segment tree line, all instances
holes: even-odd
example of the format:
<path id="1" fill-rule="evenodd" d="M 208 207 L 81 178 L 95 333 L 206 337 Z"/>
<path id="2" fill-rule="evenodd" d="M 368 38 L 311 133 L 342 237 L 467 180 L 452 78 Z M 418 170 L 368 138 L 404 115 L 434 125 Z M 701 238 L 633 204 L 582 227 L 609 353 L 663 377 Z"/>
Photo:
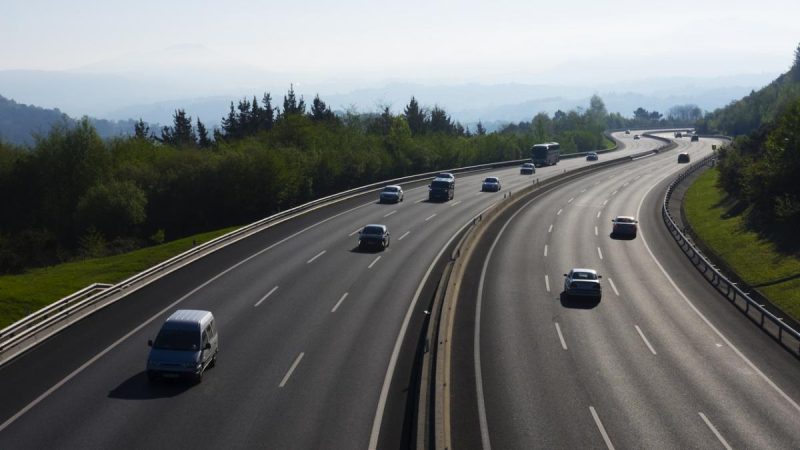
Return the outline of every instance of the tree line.
<path id="1" fill-rule="evenodd" d="M 797 236 L 797 230 L 800 225 L 800 183 L 796 182 L 800 170 L 800 46 L 797 47 L 793 67 L 765 88 L 748 96 L 724 109 L 715 112 L 709 123 L 716 123 L 720 131 L 732 134 L 736 131 L 745 131 L 749 133 L 736 137 L 732 144 L 720 150 L 719 159 L 720 185 L 744 212 L 749 226 L 780 245 L 785 251 L 794 252 L 800 251 L 800 240 Z"/>

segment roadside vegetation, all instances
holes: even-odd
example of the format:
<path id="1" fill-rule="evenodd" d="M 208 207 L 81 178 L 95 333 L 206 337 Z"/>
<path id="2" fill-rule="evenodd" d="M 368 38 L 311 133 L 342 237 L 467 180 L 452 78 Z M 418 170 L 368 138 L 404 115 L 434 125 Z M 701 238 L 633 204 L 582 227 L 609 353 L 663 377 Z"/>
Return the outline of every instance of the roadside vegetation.
<path id="1" fill-rule="evenodd" d="M 726 266 L 750 286 L 758 291 L 796 320 L 800 320 L 800 259 L 795 255 L 784 253 L 775 242 L 765 238 L 748 226 L 748 220 L 738 201 L 720 187 L 720 170 L 713 169 L 705 172 L 696 180 L 687 192 L 684 201 L 684 210 L 693 230 L 702 243 L 724 261 Z"/>
<path id="2" fill-rule="evenodd" d="M 22 274 L 0 276 L 0 330 L 23 317 L 55 301 L 94 283 L 104 283 L 115 284 L 159 263 L 179 254 L 201 243 L 206 242 L 231 231 L 236 228 L 228 228 L 200 234 L 114 256 L 73 261 L 50 267 L 32 269 Z"/>

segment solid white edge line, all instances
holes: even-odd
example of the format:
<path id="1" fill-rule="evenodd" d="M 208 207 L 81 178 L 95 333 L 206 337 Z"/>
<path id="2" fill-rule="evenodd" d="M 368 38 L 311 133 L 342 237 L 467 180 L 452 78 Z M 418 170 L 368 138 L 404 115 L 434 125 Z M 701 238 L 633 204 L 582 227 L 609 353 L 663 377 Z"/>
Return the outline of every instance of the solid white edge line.
<path id="1" fill-rule="evenodd" d="M 732 450 L 732 448 L 717 429 L 710 421 L 702 412 L 698 412 L 701 418 L 710 429 L 724 447 L 728 450 Z"/>
<path id="2" fill-rule="evenodd" d="M 386 218 L 398 212 L 396 211 L 398 210 L 394 210 L 384 215 L 383 217 Z"/>
<path id="3" fill-rule="evenodd" d="M 324 250 L 322 251 L 307 261 L 307 264 L 309 264 L 316 260 L 316 259 L 320 257 L 326 253 L 326 250 Z"/>
<path id="4" fill-rule="evenodd" d="M 266 252 L 313 228 L 346 214 L 374 203 L 368 202 L 346 210 L 310 225 L 260 250 L 227 268 L 190 291 L 186 294 L 160 311 L 104 349 L 65 377 L 0 425 L 0 433 L 21 416 L 34 407 L 89 366 L 111 351 L 123 342 L 161 316 L 182 302 L 187 298 L 233 270 Z"/>
<path id="5" fill-rule="evenodd" d="M 640 227 L 639 232 L 640 238 L 646 249 L 657 266 L 678 294 L 712 331 L 738 356 L 771 387 L 793 407 L 800 413 L 800 405 L 796 402 L 781 389 L 765 374 L 753 363 L 708 320 L 688 298 L 669 275 L 660 263 L 648 245 L 645 235 Z M 652 185 L 644 195 L 640 201 L 637 210 L 636 217 L 640 217 L 641 208 L 645 199 L 650 192 L 667 177 L 674 176 L 674 173 L 669 173 Z M 663 207 L 660 201 L 659 209 Z"/>
<path id="6" fill-rule="evenodd" d="M 336 311 L 345 299 L 348 297 L 349 293 L 347 292 L 345 292 L 338 301 L 332 309 L 331 312 L 332 313 L 336 312 Z"/>
<path id="7" fill-rule="evenodd" d="M 549 227 L 548 232 L 549 233 L 551 233 L 553 229 L 553 225 L 552 223 Z"/>
<path id="8" fill-rule="evenodd" d="M 279 385 L 279 388 L 283 388 L 304 356 L 304 352 L 301 352 L 296 359 L 282 380 Z"/>
<path id="9" fill-rule="evenodd" d="M 265 295 L 257 302 L 255 303 L 254 307 L 257 307 L 271 295 L 278 289 L 278 286 L 275 286 Z"/>
<path id="10" fill-rule="evenodd" d="M 377 256 L 368 267 L 368 269 L 371 269 L 381 258 L 381 256 Z"/>
<path id="11" fill-rule="evenodd" d="M 635 325 L 635 327 L 640 336 L 647 346 L 653 355 L 657 355 L 656 351 L 654 349 L 642 331 L 638 325 Z"/>
<path id="12" fill-rule="evenodd" d="M 545 275 L 545 280 L 546 288 L 547 292 L 550 292 L 550 288 L 549 279 L 548 275 Z"/>
<path id="13" fill-rule="evenodd" d="M 593 406 L 589 406 L 590 411 L 607 447 L 610 450 L 614 450 L 614 447 L 595 409 Z"/>
<path id="14" fill-rule="evenodd" d="M 544 252 L 543 256 L 546 257 L 547 257 L 548 251 L 548 245 L 545 245 L 544 248 Z"/>
<path id="15" fill-rule="evenodd" d="M 564 350 L 568 350 L 568 348 L 562 333 L 558 322 L 554 322 L 555 326 L 561 345 Z"/>
<path id="16" fill-rule="evenodd" d="M 617 296 L 619 296 L 619 292 L 616 287 L 613 281 L 613 279 L 609 278 L 608 279 L 610 284 L 613 290 Z"/>
<path id="17" fill-rule="evenodd" d="M 601 247 L 597 247 L 598 254 L 600 259 L 602 260 L 603 258 L 602 252 L 600 248 Z"/>
<path id="18" fill-rule="evenodd" d="M 497 203 L 493 203 L 473 217 L 454 233 L 441 249 L 429 266 L 418 287 L 410 304 L 403 321 L 390 358 L 377 406 L 369 441 L 368 449 L 372 450 L 377 448 L 383 416 L 390 387 L 402 344 L 410 322 L 413 311 L 421 294 L 422 290 L 428 279 L 436 263 L 443 254 L 447 248 L 464 229 L 471 225 L 474 219 L 494 207 Z"/>
<path id="19" fill-rule="evenodd" d="M 433 218 L 438 214 L 435 213 L 433 214 L 424 220 L 427 221 Z"/>
<path id="20" fill-rule="evenodd" d="M 410 234 L 410 231 L 406 231 L 405 233 L 398 238 L 398 241 L 402 240 L 405 237 Z"/>

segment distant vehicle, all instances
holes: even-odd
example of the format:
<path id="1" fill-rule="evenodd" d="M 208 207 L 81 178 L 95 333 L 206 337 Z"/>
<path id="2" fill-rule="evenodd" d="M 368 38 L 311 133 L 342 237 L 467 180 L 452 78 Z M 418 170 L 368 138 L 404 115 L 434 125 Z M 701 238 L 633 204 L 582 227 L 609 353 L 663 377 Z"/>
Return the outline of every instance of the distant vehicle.
<path id="1" fill-rule="evenodd" d="M 691 142 L 694 142 L 699 141 L 699 136 L 695 134 L 694 133 L 691 137 Z"/>
<path id="2" fill-rule="evenodd" d="M 149 339 L 148 344 L 151 348 L 147 361 L 147 377 L 150 382 L 155 381 L 158 377 L 167 378 L 189 377 L 196 382 L 202 381 L 203 374 L 206 369 L 215 365 L 219 348 L 219 340 L 213 315 L 210 311 L 196 310 L 177 310 L 167 318 L 157 335 L 154 341 Z"/>
<path id="3" fill-rule="evenodd" d="M 390 235 L 386 226 L 381 224 L 368 224 L 359 232 L 358 243 L 359 249 L 378 248 L 382 250 L 388 247 L 390 243 Z"/>
<path id="4" fill-rule="evenodd" d="M 532 163 L 525 163 L 521 166 L 520 170 L 520 174 L 534 174 L 535 172 L 535 165 Z"/>
<path id="5" fill-rule="evenodd" d="M 486 177 L 482 184 L 482 191 L 491 191 L 496 192 L 501 189 L 501 185 L 500 181 L 498 177 Z"/>
<path id="6" fill-rule="evenodd" d="M 684 152 L 685 153 L 680 153 L 678 156 L 678 163 L 689 163 L 690 161 L 690 156 L 689 154 Z"/>
<path id="7" fill-rule="evenodd" d="M 380 203 L 395 203 L 402 202 L 404 198 L 404 194 L 402 188 L 397 185 L 390 185 L 384 187 L 380 193 L 379 198 Z"/>
<path id="8" fill-rule="evenodd" d="M 547 165 L 556 165 L 560 159 L 560 145 L 555 142 L 548 142 L 550 143 L 537 144 L 533 146 L 531 150 L 532 154 L 532 161 L 535 166 L 539 167 Z"/>
<path id="9" fill-rule="evenodd" d="M 599 158 L 598 154 L 594 152 L 593 152 L 586 154 L 586 161 L 597 161 Z"/>
<path id="10" fill-rule="evenodd" d="M 594 269 L 578 268 L 573 268 L 570 272 L 564 275 L 565 279 L 564 284 L 564 294 L 567 296 L 583 296 L 594 297 L 599 300 L 602 296 L 602 287 L 600 283 L 600 277 Z"/>
<path id="11" fill-rule="evenodd" d="M 639 140 L 640 138 L 641 137 L 637 134 L 633 136 L 634 141 L 635 140 Z"/>
<path id="12" fill-rule="evenodd" d="M 451 180 L 454 182 L 455 182 L 455 177 L 452 173 L 446 172 L 441 172 L 443 173 L 439 173 L 435 178 L 443 178 Z"/>
<path id="13" fill-rule="evenodd" d="M 682 137 L 682 133 L 679 131 L 678 131 L 674 133 L 674 135 L 676 138 L 680 138 Z"/>
<path id="14" fill-rule="evenodd" d="M 429 200 L 432 201 L 438 200 L 447 201 L 454 198 L 454 190 L 455 182 L 453 179 L 445 178 L 435 178 L 429 186 Z"/>
<path id="15" fill-rule="evenodd" d="M 620 236 L 625 235 L 629 236 L 636 237 L 638 229 L 638 221 L 634 217 L 628 216 L 616 216 L 612 221 L 612 236 Z"/>
<path id="16" fill-rule="evenodd" d="M 624 133 L 627 135 L 630 134 L 630 130 L 628 130 L 626 129 Z"/>

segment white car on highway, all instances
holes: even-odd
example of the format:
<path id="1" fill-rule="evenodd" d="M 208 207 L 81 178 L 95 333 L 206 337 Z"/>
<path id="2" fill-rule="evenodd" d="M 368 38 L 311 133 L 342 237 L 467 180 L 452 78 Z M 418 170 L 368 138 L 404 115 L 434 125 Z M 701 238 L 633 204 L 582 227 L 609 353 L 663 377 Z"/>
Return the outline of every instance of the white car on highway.
<path id="1" fill-rule="evenodd" d="M 602 276 L 597 274 L 596 270 L 584 268 L 572 268 L 570 272 L 564 275 L 565 279 L 564 284 L 564 294 L 567 296 L 583 296 L 594 297 L 599 300 L 602 295 L 602 287 L 600 283 Z"/>

